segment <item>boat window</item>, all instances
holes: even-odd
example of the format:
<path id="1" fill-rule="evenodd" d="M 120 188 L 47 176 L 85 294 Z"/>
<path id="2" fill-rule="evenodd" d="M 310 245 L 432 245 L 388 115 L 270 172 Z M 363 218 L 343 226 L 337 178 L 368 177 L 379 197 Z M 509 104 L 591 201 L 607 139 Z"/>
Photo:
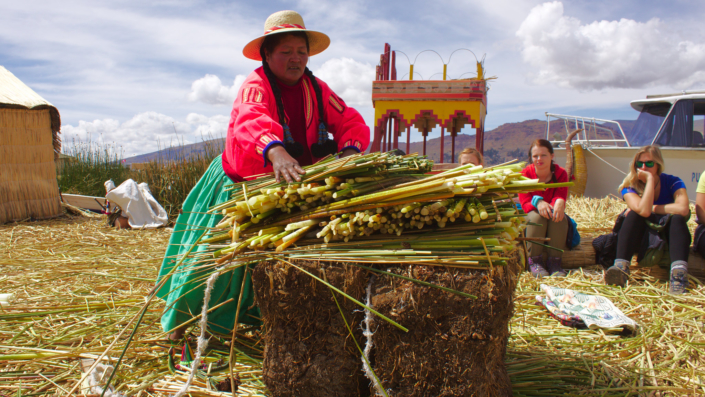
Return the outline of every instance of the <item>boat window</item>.
<path id="1" fill-rule="evenodd" d="M 644 146 L 652 143 L 656 135 L 671 107 L 671 103 L 658 103 L 654 104 L 648 104 L 644 106 L 632 129 L 624 132 L 631 146 Z"/>
<path id="2" fill-rule="evenodd" d="M 695 100 L 694 103 L 693 128 L 693 147 L 705 147 L 704 136 L 705 138 L 705 100 Z"/>
<path id="3" fill-rule="evenodd" d="M 702 134 L 703 130 L 703 118 L 705 114 L 705 101 L 681 100 L 674 105 L 673 110 L 665 121 L 656 141 L 656 143 L 662 146 L 681 147 L 703 146 L 703 138 Z"/>

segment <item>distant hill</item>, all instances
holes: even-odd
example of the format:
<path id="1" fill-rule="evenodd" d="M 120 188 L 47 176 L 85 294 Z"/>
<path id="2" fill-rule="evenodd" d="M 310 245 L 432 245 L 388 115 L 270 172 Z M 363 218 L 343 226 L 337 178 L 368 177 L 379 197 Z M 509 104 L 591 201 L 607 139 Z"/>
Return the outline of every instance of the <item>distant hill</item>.
<path id="1" fill-rule="evenodd" d="M 526 160 L 529 145 L 535 139 L 546 137 L 546 121 L 533 119 L 515 123 L 507 123 L 485 133 L 485 150 L 486 164 L 497 164 L 515 158 Z M 164 149 L 159 151 L 136 156 L 125 159 L 125 164 L 140 163 L 159 160 L 164 161 L 171 161 L 211 153 L 219 153 L 223 151 L 224 139 L 220 138 L 213 140 Z M 475 135 L 459 134 L 456 138 L 455 146 L 456 160 L 459 153 L 466 147 L 475 147 Z M 440 160 L 440 137 L 427 140 L 426 151 L 429 158 L 437 162 Z M 561 140 L 565 138 L 565 127 L 563 121 L 551 121 L 551 134 L 557 132 L 561 134 Z M 447 134 L 444 139 L 444 162 L 453 162 L 451 158 L 451 138 Z M 635 122 L 634 120 L 619 120 L 621 126 L 626 134 L 632 128 Z M 410 151 L 422 153 L 423 142 L 411 142 Z M 595 136 L 588 136 L 593 139 L 595 138 L 610 139 L 610 134 L 602 133 Z M 399 146 L 401 150 L 406 150 L 406 143 L 400 141 Z"/>
<path id="2" fill-rule="evenodd" d="M 513 159 L 526 160 L 528 156 L 528 148 L 533 140 L 546 137 L 546 120 L 528 120 L 523 122 L 513 123 L 507 123 L 485 133 L 484 153 L 486 160 L 486 164 L 496 164 Z M 455 146 L 456 162 L 459 153 L 466 147 L 475 147 L 475 135 L 460 134 L 456 137 Z M 440 137 L 428 139 L 426 145 L 428 157 L 437 162 L 440 158 Z M 559 140 L 565 139 L 565 124 L 561 121 L 552 121 L 550 130 L 552 135 L 557 132 L 561 134 Z M 451 155 L 451 137 L 447 135 L 444 139 L 444 162 L 452 162 Z M 423 142 L 411 142 L 410 151 L 422 153 L 423 147 Z M 619 121 L 622 128 L 627 134 L 635 121 Z M 589 134 L 588 137 L 592 139 L 598 138 L 605 139 L 611 138 L 610 133 Z M 400 142 L 400 149 L 405 150 L 407 144 Z M 558 140 L 553 135 L 550 140 Z"/>
<path id="3" fill-rule="evenodd" d="M 179 146 L 174 146 L 154 152 L 139 155 L 131 157 L 125 159 L 124 164 L 145 163 L 152 161 L 176 161 L 185 158 L 190 158 L 196 156 L 204 156 L 213 153 L 223 153 L 225 138 L 219 138 L 217 139 L 209 140 L 196 143 Z"/>

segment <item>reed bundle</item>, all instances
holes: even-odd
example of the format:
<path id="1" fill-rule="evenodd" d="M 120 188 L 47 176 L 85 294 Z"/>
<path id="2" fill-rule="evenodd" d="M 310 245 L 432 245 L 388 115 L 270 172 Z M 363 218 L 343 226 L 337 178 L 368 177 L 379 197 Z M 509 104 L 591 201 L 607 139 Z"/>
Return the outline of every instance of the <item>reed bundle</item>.
<path id="1" fill-rule="evenodd" d="M 512 199 L 517 192 L 541 190 L 558 184 L 544 184 L 521 176 L 522 163 L 502 165 L 486 169 L 481 166 L 464 166 L 435 175 L 424 174 L 432 168 L 432 162 L 417 155 L 396 156 L 390 153 L 357 154 L 341 159 L 330 158 L 307 168 L 301 182 L 293 184 L 277 183 L 271 175 L 232 185 L 230 201 L 211 208 L 211 212 L 222 213 L 224 219 L 201 241 L 214 249 L 213 255 L 220 264 L 230 261 L 254 261 L 269 255 L 266 251 L 285 252 L 289 258 L 332 261 L 348 260 L 377 263 L 420 263 L 431 265 L 478 267 L 504 264 L 506 259 L 503 255 L 515 246 L 515 240 L 526 225 L 522 212 L 517 209 Z"/>

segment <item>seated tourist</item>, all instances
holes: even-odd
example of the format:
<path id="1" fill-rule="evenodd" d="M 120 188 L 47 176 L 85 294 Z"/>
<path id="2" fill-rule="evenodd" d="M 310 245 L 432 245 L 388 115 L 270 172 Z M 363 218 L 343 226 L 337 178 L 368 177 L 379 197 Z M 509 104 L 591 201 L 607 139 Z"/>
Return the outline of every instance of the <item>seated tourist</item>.
<path id="1" fill-rule="evenodd" d="M 670 292 L 676 294 L 684 294 L 687 283 L 687 263 L 691 236 L 686 224 L 689 213 L 689 202 L 684 182 L 678 177 L 663 173 L 664 163 L 660 150 L 656 145 L 644 146 L 638 151 L 630 165 L 628 174 L 619 189 L 629 209 L 618 233 L 617 252 L 614 264 L 605 271 L 605 284 L 624 286 L 628 280 L 630 262 L 633 255 L 656 245 L 651 237 L 659 238 L 663 237 L 668 243 L 670 258 Z M 658 233 L 646 222 L 663 226 L 662 230 Z M 648 238 L 644 239 L 648 229 L 654 230 Z"/>
<path id="2" fill-rule="evenodd" d="M 541 226 L 529 225 L 526 230 L 526 238 L 550 238 L 550 241 L 544 244 L 561 250 L 565 250 L 569 225 L 565 210 L 568 188 L 550 188 L 545 191 L 537 191 L 519 194 L 520 202 L 529 222 Z M 553 162 L 554 155 L 551 143 L 544 139 L 537 139 L 530 145 L 529 152 L 530 164 L 521 171 L 523 175 L 532 179 L 537 179 L 542 183 L 555 183 L 568 182 L 568 176 L 565 170 Z M 532 275 L 538 278 L 550 275 L 557 276 L 565 276 L 566 274 L 562 267 L 562 251 L 548 248 L 541 245 L 529 243 L 529 267 Z"/>
<path id="3" fill-rule="evenodd" d="M 705 170 L 700 176 L 696 190 L 696 212 L 698 225 L 694 233 L 693 250 L 698 253 L 701 257 L 705 257 Z"/>
<path id="4" fill-rule="evenodd" d="M 466 148 L 458 155 L 458 161 L 461 166 L 468 164 L 479 165 L 484 165 L 483 158 L 482 154 L 477 150 L 473 148 Z"/>

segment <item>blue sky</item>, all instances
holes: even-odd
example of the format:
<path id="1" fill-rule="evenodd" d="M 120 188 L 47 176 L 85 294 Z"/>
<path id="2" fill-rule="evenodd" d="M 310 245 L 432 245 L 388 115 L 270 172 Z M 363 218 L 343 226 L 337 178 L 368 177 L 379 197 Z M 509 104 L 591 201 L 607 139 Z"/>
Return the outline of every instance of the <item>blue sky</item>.
<path id="1" fill-rule="evenodd" d="M 287 8 L 301 12 L 308 28 L 327 33 L 331 38 L 330 49 L 312 58 L 309 67 L 372 124 L 373 112 L 370 96 L 371 80 L 385 41 L 412 58 L 425 49 L 434 49 L 446 60 L 455 49 L 466 47 L 485 60 L 486 74 L 495 77 L 488 95 L 487 130 L 509 122 L 544 118 L 544 111 L 618 119 L 634 119 L 636 114 L 627 103 L 646 94 L 705 89 L 705 25 L 702 20 L 705 2 L 691 1 L 487 1 L 357 1 L 339 2 L 316 0 L 255 2 L 229 1 L 99 1 L 2 1 L 0 17 L 0 63 L 60 110 L 64 141 L 70 143 L 74 138 L 117 144 L 127 156 L 153 151 L 172 142 L 196 142 L 205 134 L 221 137 L 225 133 L 233 100 L 240 82 L 259 64 L 242 56 L 242 46 L 262 33 L 264 20 L 273 12 Z M 466 51 L 456 52 L 448 67 L 449 79 L 474 70 L 475 58 Z M 414 66 L 425 79 L 442 71 L 442 63 L 434 53 L 423 53 Z M 408 72 L 408 64 L 402 55 L 397 60 L 399 77 Z"/>

